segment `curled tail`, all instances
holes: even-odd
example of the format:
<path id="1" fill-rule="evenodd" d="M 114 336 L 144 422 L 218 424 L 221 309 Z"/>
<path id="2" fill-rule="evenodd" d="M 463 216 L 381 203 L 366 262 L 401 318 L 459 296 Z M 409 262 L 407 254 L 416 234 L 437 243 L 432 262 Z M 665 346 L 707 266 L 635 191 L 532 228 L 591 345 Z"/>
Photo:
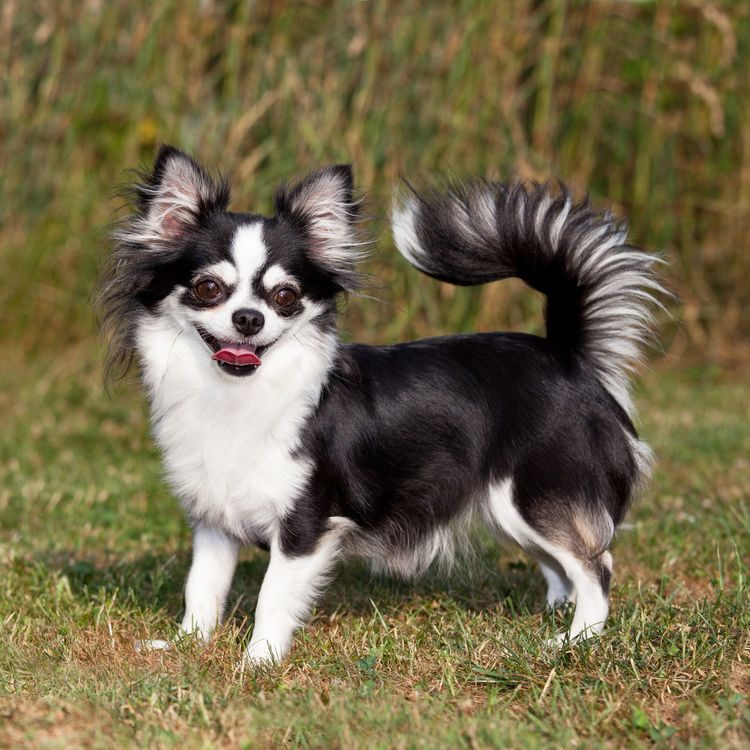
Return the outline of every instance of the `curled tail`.
<path id="1" fill-rule="evenodd" d="M 458 285 L 475 285 L 515 276 L 546 296 L 545 319 L 548 339 L 561 350 L 574 351 L 590 363 L 601 382 L 628 412 L 632 411 L 629 390 L 629 376 L 641 357 L 642 344 L 652 336 L 653 308 L 661 306 L 656 297 L 663 290 L 653 270 L 659 258 L 628 245 L 626 226 L 609 215 L 596 212 L 586 201 L 575 203 L 564 186 L 557 196 L 545 185 L 525 186 L 519 183 L 457 183 L 421 194 L 412 191 L 397 203 L 393 216 L 393 232 L 396 245 L 404 257 L 429 276 Z"/>

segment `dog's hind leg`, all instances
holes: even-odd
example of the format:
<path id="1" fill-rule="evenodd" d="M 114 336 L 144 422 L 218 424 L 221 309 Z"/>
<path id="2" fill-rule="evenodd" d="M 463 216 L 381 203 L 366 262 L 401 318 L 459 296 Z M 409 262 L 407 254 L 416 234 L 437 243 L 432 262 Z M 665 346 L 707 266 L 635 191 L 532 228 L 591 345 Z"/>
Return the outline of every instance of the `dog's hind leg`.
<path id="1" fill-rule="evenodd" d="M 582 560 L 573 555 L 566 554 L 562 556 L 576 596 L 576 605 L 572 623 L 568 631 L 557 635 L 552 642 L 558 644 L 568 641 L 583 640 L 601 633 L 604 628 L 609 609 L 609 584 L 612 567 L 612 555 L 606 551 L 593 560 Z"/>
<path id="2" fill-rule="evenodd" d="M 560 643 L 566 640 L 581 640 L 599 634 L 603 630 L 609 607 L 609 583 L 612 571 L 612 555 L 607 551 L 595 551 L 592 555 L 592 547 L 603 539 L 608 547 L 612 532 L 611 518 L 602 516 L 597 525 L 590 523 L 587 516 L 573 512 L 572 507 L 561 504 L 555 522 L 554 534 L 545 533 L 524 519 L 514 502 L 512 481 L 508 479 L 490 488 L 488 495 L 488 510 L 491 522 L 504 536 L 514 541 L 539 562 L 548 584 L 548 604 L 551 596 L 553 604 L 563 592 L 576 606 L 570 630 L 554 639 Z"/>
<path id="3" fill-rule="evenodd" d="M 547 607 L 552 610 L 574 604 L 575 600 L 575 591 L 571 582 L 567 577 L 562 569 L 557 563 L 550 559 L 546 561 L 538 560 L 539 567 L 547 584 Z"/>

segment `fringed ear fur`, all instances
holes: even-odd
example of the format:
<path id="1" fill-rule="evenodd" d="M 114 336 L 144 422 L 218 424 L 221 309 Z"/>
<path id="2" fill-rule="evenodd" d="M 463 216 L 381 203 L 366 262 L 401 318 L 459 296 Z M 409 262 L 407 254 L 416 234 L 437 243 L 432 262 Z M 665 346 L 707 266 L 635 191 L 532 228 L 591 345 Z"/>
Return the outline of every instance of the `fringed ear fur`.
<path id="1" fill-rule="evenodd" d="M 310 259 L 322 268 L 334 274 L 344 289 L 353 289 L 360 285 L 356 265 L 365 255 L 357 230 L 357 204 L 353 199 L 353 173 L 350 165 L 333 165 L 311 173 L 298 182 L 280 187 L 276 193 L 274 203 L 276 216 L 299 227 L 308 236 Z"/>
<path id="2" fill-rule="evenodd" d="M 202 215 L 208 212 L 226 210 L 229 202 L 229 189 L 224 179 L 214 180 L 196 161 L 174 146 L 164 145 L 160 149 L 156 157 L 152 173 L 145 176 L 143 182 L 136 185 L 134 189 L 139 214 L 129 227 L 131 234 L 128 240 L 152 247 L 158 247 L 178 240 L 192 227 L 199 223 Z"/>
<path id="3" fill-rule="evenodd" d="M 101 327 L 109 343 L 105 368 L 107 383 L 126 372 L 131 362 L 134 348 L 135 322 L 142 308 L 142 299 L 158 268 L 174 259 L 179 250 L 179 240 L 193 227 L 198 225 L 209 212 L 226 210 L 229 202 L 229 191 L 225 180 L 213 180 L 200 165 L 179 149 L 165 145 L 160 148 L 152 170 L 139 173 L 137 183 L 123 190 L 123 195 L 131 200 L 133 212 L 113 225 L 111 232 L 112 250 L 101 271 L 96 294 L 96 305 Z"/>

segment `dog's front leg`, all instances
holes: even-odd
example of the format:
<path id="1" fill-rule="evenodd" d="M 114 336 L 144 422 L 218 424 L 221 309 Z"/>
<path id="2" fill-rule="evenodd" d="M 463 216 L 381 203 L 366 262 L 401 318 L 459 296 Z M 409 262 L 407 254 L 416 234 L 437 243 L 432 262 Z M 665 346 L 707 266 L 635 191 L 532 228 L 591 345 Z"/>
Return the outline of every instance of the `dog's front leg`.
<path id="1" fill-rule="evenodd" d="M 255 625 L 245 655 L 246 662 L 252 664 L 279 661 L 287 654 L 291 646 L 294 630 L 306 623 L 321 589 L 341 550 L 343 525 L 331 529 L 321 536 L 313 552 L 299 556 L 283 550 L 277 538 L 271 544 L 269 565 L 260 590 L 255 619 Z"/>
<path id="2" fill-rule="evenodd" d="M 194 532 L 193 560 L 186 584 L 185 597 L 186 609 L 181 628 L 187 633 L 198 632 L 204 640 L 208 640 L 216 626 L 221 622 L 232 579 L 236 568 L 239 547 L 238 543 L 219 530 L 199 523 Z"/>

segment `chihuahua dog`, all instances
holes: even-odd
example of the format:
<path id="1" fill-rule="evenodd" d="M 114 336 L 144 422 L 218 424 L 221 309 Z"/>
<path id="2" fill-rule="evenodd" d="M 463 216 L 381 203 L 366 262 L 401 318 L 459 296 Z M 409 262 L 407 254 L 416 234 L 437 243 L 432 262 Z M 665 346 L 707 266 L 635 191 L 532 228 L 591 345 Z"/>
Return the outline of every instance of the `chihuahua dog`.
<path id="1" fill-rule="evenodd" d="M 379 568 L 409 577 L 423 573 L 436 559 L 449 560 L 467 543 L 464 531 L 471 522 L 483 521 L 500 537 L 518 544 L 537 561 L 548 586 L 547 605 L 576 604 L 570 629 L 557 640 L 584 638 L 601 632 L 608 614 L 613 535 L 650 470 L 651 452 L 634 430 L 628 380 L 652 327 L 652 313 L 660 287 L 653 270 L 657 258 L 630 246 L 624 226 L 559 189 L 517 183 L 468 182 L 404 193 L 392 215 L 395 244 L 409 262 L 433 278 L 459 285 L 474 285 L 517 276 L 546 297 L 546 338 L 516 333 L 476 333 L 381 346 L 342 344 L 336 327 L 339 297 L 361 286 L 357 268 L 363 254 L 350 166 L 328 166 L 276 191 L 273 217 L 229 211 L 229 187 L 177 148 L 163 146 L 152 167 L 131 187 L 132 213 L 117 225 L 99 289 L 99 302 L 109 341 L 108 372 L 137 356 L 169 482 L 184 507 L 194 532 L 193 560 L 186 584 L 183 629 L 207 639 L 221 620 L 241 546 L 256 544 L 271 550 L 245 659 L 250 663 L 279 660 L 290 650 L 294 631 L 304 623 L 339 559 L 363 557 Z"/>

